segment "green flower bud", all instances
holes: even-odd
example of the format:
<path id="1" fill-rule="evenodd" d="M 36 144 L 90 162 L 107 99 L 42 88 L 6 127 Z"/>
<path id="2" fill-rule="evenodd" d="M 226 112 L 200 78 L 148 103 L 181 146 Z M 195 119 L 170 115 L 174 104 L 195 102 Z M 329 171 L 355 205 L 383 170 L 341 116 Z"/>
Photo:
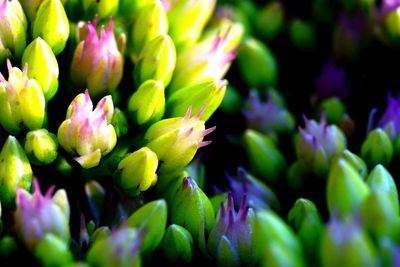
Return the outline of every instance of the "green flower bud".
<path id="1" fill-rule="evenodd" d="M 148 142 L 146 146 L 156 153 L 161 163 L 157 173 L 163 174 L 172 173 L 177 173 L 190 163 L 196 153 L 198 148 L 208 145 L 211 141 L 203 141 L 203 137 L 213 131 L 215 127 L 205 129 L 205 122 L 200 119 L 202 111 L 201 111 L 191 118 L 191 108 L 189 108 L 185 116 L 161 120 L 151 126 L 147 131 L 144 137 L 144 139 Z"/>
<path id="2" fill-rule="evenodd" d="M 267 136 L 255 131 L 251 129 L 247 129 L 244 133 L 244 144 L 249 160 L 251 172 L 257 176 L 267 181 L 272 182 L 276 182 L 280 176 L 285 170 L 286 166 L 286 162 L 284 157 L 271 139 Z"/>
<path id="3" fill-rule="evenodd" d="M 33 23 L 33 29 L 32 36 L 33 38 L 42 37 L 49 45 L 53 51 L 56 56 L 63 51 L 65 47 L 67 40 L 69 36 L 69 22 L 63 6 L 60 0 L 44 0 L 41 4 L 39 8 L 35 19 Z"/>
<path id="4" fill-rule="evenodd" d="M 161 1 L 153 1 L 140 9 L 137 13 L 138 13 L 131 30 L 130 39 L 132 52 L 134 58 L 137 58 L 140 54 L 143 48 L 152 40 L 161 35 L 168 33 L 168 21 L 166 12 L 163 6 Z"/>
<path id="5" fill-rule="evenodd" d="M 84 94 L 82 93 L 74 98 L 67 111 L 66 120 L 63 121 L 58 130 L 57 136 L 60 144 L 66 151 L 74 156 L 74 160 L 78 162 L 83 168 L 89 168 L 96 167 L 99 163 L 102 157 L 112 151 L 116 144 L 117 140 L 116 134 L 114 128 L 110 123 L 113 115 L 114 108 L 111 96 L 106 96 L 101 99 L 94 110 L 89 94 L 87 89 Z"/>
<path id="6" fill-rule="evenodd" d="M 382 164 L 384 166 L 388 166 L 392 160 L 394 154 L 392 142 L 386 132 L 382 128 L 378 128 L 371 131 L 363 143 L 361 149 L 361 153 L 360 151 L 361 156 L 366 162 L 370 168 L 374 168 L 373 167 L 378 164 Z"/>
<path id="7" fill-rule="evenodd" d="M 397 240 L 398 234 L 400 229 L 399 226 L 400 219 L 398 215 L 398 210 L 395 209 L 398 208 L 398 203 L 396 207 L 391 200 L 390 195 L 383 191 L 377 190 L 372 190 L 368 197 L 363 201 L 361 208 L 361 216 L 364 227 L 377 239 L 383 238 L 387 236 L 393 240 Z"/>
<path id="8" fill-rule="evenodd" d="M 296 48 L 305 50 L 314 48 L 316 43 L 316 34 L 314 26 L 312 23 L 298 19 L 295 19 L 290 22 L 289 31 L 289 33 L 292 43 Z"/>
<path id="9" fill-rule="evenodd" d="M 342 153 L 338 155 L 338 159 L 343 159 L 349 163 L 361 176 L 364 180 L 365 180 L 368 174 L 368 168 L 366 164 L 362 158 L 346 149 L 342 152 Z"/>
<path id="10" fill-rule="evenodd" d="M 11 208 L 15 206 L 15 202 L 16 192 L 17 188 L 22 188 L 28 190 L 30 190 L 32 182 L 33 176 L 31 167 L 28 158 L 27 158 L 23 149 L 16 138 L 12 136 L 9 136 L 4 144 L 0 153 L 0 198 L 2 205 Z"/>
<path id="11" fill-rule="evenodd" d="M 147 147 L 144 147 L 132 153 L 129 153 L 125 158 L 121 160 L 118 166 L 117 171 L 119 172 L 119 176 L 118 183 L 122 189 L 126 192 L 131 195 L 137 195 L 141 192 L 146 191 L 150 186 L 154 185 L 157 181 L 157 176 L 156 172 L 158 165 L 158 159 L 156 154 Z"/>
<path id="12" fill-rule="evenodd" d="M 345 224 L 340 221 L 333 219 L 326 228 L 323 234 L 320 247 L 322 266 L 326 267 L 349 266 L 369 267 L 378 266 L 375 248 L 368 235 L 365 234 L 360 225 L 351 220 Z"/>
<path id="13" fill-rule="evenodd" d="M 20 2 L 27 17 L 30 23 L 33 23 L 35 19 L 37 13 L 40 6 L 44 0 L 21 0 L 18 2 Z"/>
<path id="14" fill-rule="evenodd" d="M 210 201 L 203 191 L 198 187 L 194 180 L 189 177 L 183 179 L 181 187 L 176 193 L 171 206 L 171 212 L 170 214 L 172 223 L 177 224 L 187 229 L 191 234 L 196 244 L 197 243 L 201 242 L 201 237 L 206 236 L 210 233 L 214 225 L 215 219 L 213 207 Z"/>
<path id="15" fill-rule="evenodd" d="M 82 4 L 84 13 L 87 18 L 92 18 L 97 15 L 101 21 L 101 19 L 103 19 L 108 18 L 115 15 L 117 13 L 119 4 L 119 0 L 110 0 L 106 1 L 92 0 L 81 0 Z"/>
<path id="16" fill-rule="evenodd" d="M 184 50 L 179 53 L 177 59 L 176 66 L 171 84 L 168 89 L 170 93 L 174 92 L 182 88 L 201 82 L 208 78 L 216 80 L 222 79 L 229 69 L 232 62 L 236 55 L 237 46 L 232 46 L 237 44 L 238 39 L 235 32 L 229 30 L 229 29 L 224 32 L 216 32 L 195 45 Z"/>
<path id="17" fill-rule="evenodd" d="M 40 242 L 39 241 L 34 251 L 34 254 L 39 261 L 41 265 L 46 267 L 59 266 L 64 266 L 73 262 L 73 256 L 69 248 L 68 244 L 61 239 L 55 235 L 51 233 L 47 233 Z"/>
<path id="18" fill-rule="evenodd" d="M 143 232 L 138 232 L 135 228 L 125 227 L 121 227 L 110 234 L 112 235 L 97 239 L 90 248 L 86 257 L 86 261 L 90 266 L 107 267 L 113 266 L 134 267 L 141 267 L 141 260 L 139 252 L 141 244 Z"/>
<path id="19" fill-rule="evenodd" d="M 240 73 L 243 80 L 251 87 L 258 87 L 274 85 L 277 83 L 278 75 L 278 69 L 277 62 L 274 55 L 267 46 L 267 45 L 254 38 L 248 38 L 243 41 L 241 46 L 238 51 L 238 56 L 237 61 Z"/>
<path id="20" fill-rule="evenodd" d="M 38 37 L 27 46 L 22 57 L 22 64 L 28 64 L 29 70 L 28 77 L 32 78 L 38 81 L 45 96 L 46 101 L 49 101 L 56 93 L 58 89 L 58 84 L 59 68 L 57 60 L 51 48 L 42 38 Z"/>
<path id="21" fill-rule="evenodd" d="M 135 82 L 138 84 L 141 84 L 150 79 L 156 80 L 162 82 L 165 88 L 170 83 L 175 66 L 176 60 L 176 53 L 174 44 L 170 36 L 166 34 L 162 34 L 146 44 L 143 49 L 140 55 L 138 62 L 135 66 L 134 73 Z"/>
<path id="22" fill-rule="evenodd" d="M 326 117 L 326 120 L 328 124 L 335 124 L 339 125 L 346 113 L 346 107 L 344 103 L 337 97 L 334 97 L 323 100 L 320 104 L 320 109 L 322 114 L 323 111 Z"/>
<path id="23" fill-rule="evenodd" d="M 168 11 L 169 31 L 172 38 L 178 49 L 192 46 L 199 38 L 204 28 L 214 11 L 217 0 L 197 0 L 199 1 L 183 0 L 177 1 L 173 1 L 169 1 L 171 5 Z"/>
<path id="24" fill-rule="evenodd" d="M 172 263 L 176 263 L 180 261 L 186 263 L 191 262 L 194 251 L 193 243 L 193 239 L 189 231 L 182 227 L 175 224 L 171 224 L 168 228 L 164 237 L 163 244 L 164 254 L 167 259 Z"/>
<path id="25" fill-rule="evenodd" d="M 21 56 L 26 46 L 27 38 L 27 21 L 23 10 L 20 3 L 16 0 L 8 1 L 10 0 L 1 0 L 0 3 L 0 65 L 8 58 L 14 57 L 19 59 Z"/>
<path id="26" fill-rule="evenodd" d="M 292 230 L 280 217 L 270 210 L 263 210 L 256 213 L 256 227 L 255 234 L 257 242 L 257 252 L 263 261 L 261 264 L 269 267 L 267 259 L 271 258 L 273 263 L 271 266 L 281 266 L 283 267 L 285 262 L 289 262 L 292 264 L 286 266 L 305 266 L 302 247 L 300 242 Z M 266 254 L 271 256 L 266 258 Z M 289 259 L 285 259 L 286 256 Z"/>
<path id="27" fill-rule="evenodd" d="M 150 125 L 158 121 L 163 117 L 165 109 L 165 103 L 164 86 L 162 82 L 154 80 L 147 80 L 139 86 L 137 90 L 130 98 L 128 102 L 128 110 L 131 116 L 138 125 L 148 124 Z"/>
<path id="28" fill-rule="evenodd" d="M 282 30 L 285 22 L 285 17 L 283 4 L 279 1 L 271 1 L 265 5 L 262 9 L 258 11 L 257 15 L 254 22 L 255 29 L 258 35 L 262 38 L 267 40 L 271 40 L 276 38 Z"/>
<path id="29" fill-rule="evenodd" d="M 123 17 L 133 17 L 137 14 L 139 10 L 149 4 L 153 3 L 155 1 L 153 0 L 119 0 L 118 16 Z"/>
<path id="30" fill-rule="evenodd" d="M 5 258 L 8 258 L 15 253 L 17 253 L 18 249 L 18 243 L 16 239 L 12 236 L 5 236 L 0 239 L 0 255 Z"/>
<path id="31" fill-rule="evenodd" d="M 130 227 L 135 227 L 141 231 L 145 231 L 140 248 L 141 253 L 145 255 L 150 255 L 158 246 L 161 242 L 163 238 L 165 232 L 167 220 L 167 204 L 164 199 L 160 199 L 148 203 L 141 207 L 137 210 L 131 215 L 129 217 L 126 224 Z"/>
<path id="32" fill-rule="evenodd" d="M 40 165 L 46 165 L 52 163 L 56 158 L 58 154 L 58 144 L 57 137 L 53 134 L 47 131 L 47 129 L 40 129 L 38 130 L 31 131 L 27 133 L 26 138 L 24 142 L 24 148 L 25 152 L 29 159 L 33 164 Z"/>
<path id="33" fill-rule="evenodd" d="M 384 166 L 379 164 L 369 173 L 367 180 L 368 185 L 372 191 L 380 191 L 385 192 L 388 196 L 394 208 L 395 215 L 399 215 L 400 208 L 399 207 L 399 202 L 398 193 L 395 182 L 391 174 L 386 170 Z"/>
<path id="34" fill-rule="evenodd" d="M 195 113 L 199 112 L 203 107 L 205 109 L 200 118 L 202 120 L 207 121 L 220 105 L 224 97 L 226 89 L 227 84 L 227 80 L 215 80 L 211 78 L 195 84 L 185 87 L 174 92 L 168 97 L 167 102 L 167 110 L 169 110 L 170 117 L 175 117 L 184 116 L 184 115 L 189 107 L 192 106 L 192 111 Z"/>
<path id="35" fill-rule="evenodd" d="M 330 214 L 337 214 L 342 219 L 344 219 L 354 211 L 359 208 L 361 203 L 368 195 L 370 191 L 368 187 L 356 170 L 346 161 L 340 158 L 332 167 L 328 178 L 327 189 L 327 197 L 328 207 Z"/>
<path id="36" fill-rule="evenodd" d="M 0 74 L 0 123 L 7 131 L 13 134 L 17 134 L 22 130 L 28 129 L 32 130 L 41 128 L 43 124 L 45 116 L 45 99 L 39 84 L 33 79 L 29 79 L 27 74 L 28 70 L 28 66 L 26 64 L 23 71 L 15 67 L 12 67 L 10 62 L 8 61 L 7 65 L 9 74 L 8 81 Z"/>
<path id="37" fill-rule="evenodd" d="M 114 111 L 111 122 L 115 130 L 117 137 L 125 136 L 124 135 L 128 133 L 129 127 L 129 125 L 126 116 L 123 111 L 118 108 L 115 108 Z"/>

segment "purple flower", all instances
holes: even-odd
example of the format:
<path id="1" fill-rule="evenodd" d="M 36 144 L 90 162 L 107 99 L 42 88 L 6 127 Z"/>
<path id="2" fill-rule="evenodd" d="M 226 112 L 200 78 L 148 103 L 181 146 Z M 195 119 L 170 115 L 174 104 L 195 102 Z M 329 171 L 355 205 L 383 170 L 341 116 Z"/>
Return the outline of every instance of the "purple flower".
<path id="1" fill-rule="evenodd" d="M 330 59 L 326 64 L 324 64 L 321 70 L 319 77 L 315 80 L 314 85 L 317 97 L 321 100 L 335 96 L 343 99 L 349 96 L 351 89 L 347 77 L 346 73 L 344 69 L 339 67 Z"/>
<path id="2" fill-rule="evenodd" d="M 394 140 L 400 133 L 400 95 L 396 98 L 392 97 L 389 93 L 388 98 L 388 102 L 387 107 L 383 115 L 379 121 L 377 126 L 384 129 L 392 140 Z"/>

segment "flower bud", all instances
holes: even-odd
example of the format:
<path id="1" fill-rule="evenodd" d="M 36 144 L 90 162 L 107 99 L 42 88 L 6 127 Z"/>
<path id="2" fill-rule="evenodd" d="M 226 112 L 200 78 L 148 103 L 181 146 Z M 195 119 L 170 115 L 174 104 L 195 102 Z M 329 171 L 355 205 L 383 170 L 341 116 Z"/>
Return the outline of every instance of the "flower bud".
<path id="1" fill-rule="evenodd" d="M 35 79 L 39 83 L 45 97 L 46 101 L 49 101 L 56 93 L 58 89 L 58 84 L 59 68 L 57 60 L 53 52 L 50 47 L 42 38 L 38 37 L 27 46 L 22 57 L 22 64 L 28 64 L 29 68 L 28 77 Z"/>
<path id="2" fill-rule="evenodd" d="M 217 0 L 200 0 L 196 1 L 186 0 L 181 0 L 179 1 L 169 1 L 171 5 L 168 11 L 169 32 L 176 45 L 179 49 L 192 46 L 199 38 L 204 28 L 214 11 Z"/>
<path id="3" fill-rule="evenodd" d="M 40 241 L 44 239 L 46 234 L 49 233 L 53 234 L 59 238 L 63 242 L 68 243 L 70 239 L 69 223 L 69 219 L 61 207 L 50 198 L 55 187 L 51 187 L 44 196 L 41 193 L 38 181 L 34 179 L 34 192 L 32 195 L 23 189 L 19 188 L 17 190 L 17 208 L 14 214 L 16 225 L 15 224 L 17 233 L 29 249 L 35 249 Z"/>
<path id="4" fill-rule="evenodd" d="M 137 195 L 141 192 L 146 190 L 157 182 L 157 176 L 156 172 L 158 165 L 158 159 L 156 154 L 147 147 L 144 147 L 132 153 L 130 153 L 123 159 L 122 159 L 118 165 L 117 171 L 119 176 L 118 183 L 123 190 L 124 191 L 131 195 Z"/>
<path id="5" fill-rule="evenodd" d="M 304 118 L 305 122 L 305 129 L 299 127 L 300 135 L 296 143 L 296 151 L 298 158 L 306 163 L 317 175 L 322 177 L 326 175 L 328 172 L 334 157 L 343 151 L 346 147 L 346 138 L 340 129 L 334 125 L 327 125 L 324 114 L 321 114 L 321 121 L 319 124 L 315 121 Z"/>
<path id="6" fill-rule="evenodd" d="M 44 0 L 20 0 L 21 5 L 23 8 L 23 10 L 27 17 L 30 23 L 33 23 L 35 19 L 37 13 L 40 6 Z"/>
<path id="7" fill-rule="evenodd" d="M 163 244 L 164 254 L 167 259 L 172 263 L 182 262 L 187 263 L 191 262 L 193 255 L 194 251 L 193 240 L 192 236 L 189 231 L 184 228 L 180 226 L 175 224 L 171 224 L 167 229 L 164 237 Z"/>
<path id="8" fill-rule="evenodd" d="M 216 260 L 219 266 L 227 265 L 228 266 L 250 266 L 254 265 L 257 258 L 256 255 L 254 229 L 255 225 L 254 218 L 254 214 L 253 210 L 248 208 L 246 195 L 243 195 L 239 209 L 237 213 L 234 208 L 233 197 L 231 193 L 228 193 L 226 208 L 222 202 L 221 205 L 218 218 L 213 228 L 210 233 L 207 244 L 208 251 Z M 223 262 L 228 260 L 228 264 Z"/>
<path id="9" fill-rule="evenodd" d="M 344 219 L 354 211 L 359 208 L 361 203 L 368 195 L 370 191 L 368 187 L 356 170 L 346 161 L 340 158 L 332 167 L 328 178 L 327 191 L 327 196 L 328 208 L 331 215 L 336 214 L 342 219 Z"/>
<path id="10" fill-rule="evenodd" d="M 200 241 L 201 236 L 208 236 L 214 225 L 215 220 L 213 207 L 209 199 L 204 193 L 190 177 L 183 179 L 181 187 L 176 193 L 174 198 L 170 206 L 172 210 L 170 214 L 172 223 L 180 225 L 189 231 L 197 245 Z"/>
<path id="11" fill-rule="evenodd" d="M 166 34 L 162 34 L 152 40 L 145 45 L 141 53 L 138 61 L 135 66 L 134 73 L 134 79 L 137 84 L 142 84 L 148 80 L 156 80 L 162 82 L 165 88 L 170 83 L 173 72 L 175 68 L 176 58 L 176 53 L 174 44 L 170 36 Z"/>
<path id="12" fill-rule="evenodd" d="M 260 11 L 258 12 L 256 17 L 254 21 L 255 25 L 254 26 L 258 35 L 264 39 L 268 40 L 272 40 L 276 38 L 282 31 L 283 27 L 285 23 L 285 12 L 284 5 L 279 1 L 271 1 L 264 5 Z"/>
<path id="13" fill-rule="evenodd" d="M 211 78 L 215 80 L 219 80 L 222 79 L 228 70 L 233 60 L 236 56 L 237 46 L 231 48 L 230 42 L 237 42 L 236 38 L 231 38 L 231 33 L 228 29 L 224 34 L 219 32 L 216 33 L 210 37 L 195 45 L 184 50 L 178 54 L 174 75 L 169 88 L 171 93 L 183 88 L 200 82 L 207 78 Z"/>
<path id="14" fill-rule="evenodd" d="M 97 1 L 99 0 L 83 0 L 82 3 L 83 10 L 87 18 L 91 18 L 97 15 L 101 21 L 101 19 L 109 18 L 117 13 L 119 4 L 119 0 Z"/>
<path id="15" fill-rule="evenodd" d="M 32 130 L 41 128 L 43 124 L 45 116 L 45 99 L 42 91 L 37 81 L 33 79 L 29 79 L 27 74 L 28 70 L 27 64 L 22 71 L 16 67 L 12 67 L 9 60 L 7 64 L 9 74 L 8 81 L 0 74 L 0 123 L 6 130 L 12 134 L 17 134 L 22 130 L 27 129 Z"/>
<path id="16" fill-rule="evenodd" d="M 113 113 L 114 108 L 111 96 L 103 97 L 98 103 L 94 110 L 89 94 L 87 89 L 84 94 L 82 93 L 75 97 L 68 109 L 66 118 L 60 126 L 57 135 L 60 145 L 69 153 L 74 156 L 74 159 L 84 168 L 90 168 L 95 167 L 99 164 L 101 157 L 106 155 L 115 147 L 117 140 L 114 128 L 110 123 Z"/>
<path id="17" fill-rule="evenodd" d="M 35 19 L 33 23 L 33 27 L 32 36 L 34 39 L 40 36 L 46 41 L 53 51 L 56 56 L 63 51 L 65 47 L 67 40 L 69 36 L 69 22 L 63 6 L 60 0 L 44 0 L 40 5 Z"/>
<path id="18" fill-rule="evenodd" d="M 269 94 L 265 102 L 260 102 L 258 92 L 255 90 L 251 90 L 248 99 L 248 106 L 243 112 L 245 116 L 248 127 L 269 135 L 275 136 L 273 135 L 287 134 L 291 132 L 295 127 L 295 120 L 292 114 L 283 106 L 275 102 L 272 98 L 272 94 Z"/>
<path id="19" fill-rule="evenodd" d="M 111 123 L 113 126 L 115 130 L 117 137 L 120 137 L 126 135 L 129 129 L 129 125 L 125 114 L 123 111 L 118 108 L 115 108 L 113 114 L 111 121 Z"/>
<path id="20" fill-rule="evenodd" d="M 153 0 L 119 0 L 118 16 L 121 17 L 133 17 L 137 14 L 139 10 L 149 4 L 153 3 L 155 1 Z M 166 2 L 166 0 L 161 0 L 161 2 Z"/>
<path id="21" fill-rule="evenodd" d="M 168 33 L 168 21 L 166 12 L 163 6 L 161 1 L 157 0 L 147 4 L 139 10 L 136 18 L 132 27 L 130 37 L 131 47 L 134 57 L 137 58 L 140 54 L 142 50 L 150 41 L 159 36 Z"/>
<path id="22" fill-rule="evenodd" d="M 205 107 L 201 117 L 199 118 L 202 120 L 207 121 L 220 105 L 224 97 L 226 89 L 227 84 L 227 80 L 216 80 L 209 78 L 211 79 L 206 79 L 200 82 L 177 90 L 170 95 L 167 100 L 167 108 L 171 117 L 175 117 L 184 116 L 184 115 L 189 107 L 192 106 L 192 111 L 195 113 L 199 112 L 203 107 Z"/>
<path id="23" fill-rule="evenodd" d="M 375 248 L 368 235 L 366 235 L 359 224 L 353 220 L 346 223 L 344 223 L 334 218 L 326 227 L 322 237 L 320 248 L 322 266 L 326 267 L 345 266 L 369 266 L 367 267 L 379 266 L 377 261 Z"/>
<path id="24" fill-rule="evenodd" d="M 263 261 L 260 263 L 264 266 L 269 266 L 270 263 L 275 263 L 271 266 L 294 266 L 298 267 L 305 266 L 303 252 L 301 244 L 299 240 L 292 230 L 280 217 L 270 210 L 263 210 L 256 213 L 256 230 L 255 234 L 257 242 L 257 252 L 259 256 Z"/>
<path id="25" fill-rule="evenodd" d="M 385 192 L 388 196 L 394 208 L 394 214 L 399 216 L 399 210 L 400 212 L 398 193 L 395 182 L 391 174 L 386 170 L 384 166 L 378 164 L 369 174 L 367 179 L 367 183 L 371 190 L 372 191 L 380 191 Z"/>
<path id="26" fill-rule="evenodd" d="M 253 38 L 248 38 L 243 41 L 238 52 L 238 57 L 237 61 L 239 69 L 241 76 L 245 83 L 251 87 L 258 87 L 275 85 L 277 83 L 278 75 L 278 68 L 276 59 L 274 55 L 266 45 L 258 40 Z"/>
<path id="27" fill-rule="evenodd" d="M 292 44 L 297 48 L 303 50 L 309 50 L 315 47 L 316 41 L 316 32 L 315 27 L 312 23 L 299 19 L 295 19 L 290 22 L 289 27 L 289 33 L 291 40 Z"/>
<path id="28" fill-rule="evenodd" d="M 47 129 L 41 129 L 37 130 L 31 131 L 27 133 L 26 138 L 24 142 L 24 149 L 26 154 L 31 162 L 36 165 L 46 165 L 52 163 L 56 158 L 58 154 L 58 144 L 57 137 L 53 134 L 47 131 Z"/>
<path id="29" fill-rule="evenodd" d="M 148 80 L 141 84 L 135 93 L 129 98 L 128 105 L 128 110 L 132 119 L 139 125 L 149 124 L 150 125 L 158 121 L 163 117 L 165 109 L 165 103 L 164 86 L 162 82 L 154 80 Z"/>
<path id="30" fill-rule="evenodd" d="M 212 141 L 203 141 L 203 137 L 213 131 L 215 127 L 205 129 L 205 122 L 201 120 L 202 110 L 191 118 L 191 108 L 189 108 L 185 116 L 161 120 L 152 125 L 147 131 L 144 137 L 147 142 L 148 142 L 146 146 L 156 153 L 158 158 L 162 163 L 158 169 L 158 173 L 162 174 L 178 172 L 188 165 L 193 158 L 198 148 L 208 145 Z"/>
<path id="31" fill-rule="evenodd" d="M 91 266 L 105 267 L 112 266 L 130 266 L 137 267 L 141 266 L 141 260 L 139 252 L 144 231 L 139 233 L 135 228 L 126 227 L 122 227 L 112 232 L 109 236 L 97 239 L 90 248 L 86 257 L 86 262 Z"/>
<path id="32" fill-rule="evenodd" d="M 341 122 L 346 115 L 346 107 L 344 103 L 338 98 L 337 97 L 334 97 L 325 99 L 320 103 L 319 108 L 321 110 L 320 113 L 321 115 L 323 111 L 324 112 L 326 116 L 327 123 L 332 124 L 340 125 Z"/>
<path id="33" fill-rule="evenodd" d="M 273 182 L 277 182 L 281 174 L 285 171 L 286 165 L 285 159 L 282 154 L 271 139 L 269 137 L 251 129 L 247 129 L 244 133 L 244 147 L 247 153 L 252 173 L 266 181 Z"/>
<path id="34" fill-rule="evenodd" d="M 346 149 L 342 152 L 342 153 L 338 155 L 338 159 L 343 159 L 349 163 L 354 169 L 355 170 L 360 174 L 363 179 L 364 180 L 365 180 L 368 174 L 368 168 L 364 160 L 355 154 Z"/>
<path id="35" fill-rule="evenodd" d="M 105 30 L 103 26 L 99 37 L 96 31 L 97 17 L 93 22 L 82 25 L 82 31 L 86 28 L 87 33 L 86 36 L 81 36 L 82 39 L 79 43 L 75 50 L 71 66 L 71 76 L 73 81 L 80 87 L 87 87 L 93 96 L 97 97 L 105 95 L 108 92 L 114 91 L 118 85 L 122 77 L 123 71 L 123 47 L 119 46 L 118 45 L 113 32 L 113 19 L 110 20 L 107 30 Z"/>
<path id="36" fill-rule="evenodd" d="M 1 204 L 9 208 L 15 207 L 15 199 L 17 188 L 22 188 L 28 191 L 31 187 L 32 181 L 33 176 L 31 167 L 28 159 L 25 154 L 23 149 L 16 138 L 10 135 L 4 144 L 0 153 L 0 196 Z"/>
<path id="37" fill-rule="evenodd" d="M 372 130 L 364 141 L 361 147 L 361 153 L 360 151 L 361 156 L 366 162 L 370 168 L 371 168 L 378 164 L 382 164 L 384 166 L 388 166 L 392 160 L 393 156 L 393 146 L 391 141 L 389 137 L 384 130 L 379 128 Z"/>
<path id="38" fill-rule="evenodd" d="M 8 58 L 14 57 L 18 59 L 20 58 L 26 46 L 27 40 L 27 21 L 23 10 L 19 1 L 15 0 L 10 1 L 8 0 L 0 0 L 0 65 Z"/>
<path id="39" fill-rule="evenodd" d="M 126 224 L 130 227 L 134 227 L 141 231 L 145 231 L 140 248 L 140 252 L 144 255 L 150 255 L 158 246 L 161 242 L 163 238 L 165 232 L 167 220 L 167 204 L 163 198 L 159 200 L 151 201 L 138 209 L 131 215 L 129 217 Z"/>
<path id="40" fill-rule="evenodd" d="M 69 249 L 69 245 L 57 236 L 51 233 L 46 233 L 43 238 L 43 239 L 39 241 L 34 251 L 34 254 L 41 264 L 41 266 L 49 267 L 56 266 L 64 266 L 73 262 L 73 255 Z"/>

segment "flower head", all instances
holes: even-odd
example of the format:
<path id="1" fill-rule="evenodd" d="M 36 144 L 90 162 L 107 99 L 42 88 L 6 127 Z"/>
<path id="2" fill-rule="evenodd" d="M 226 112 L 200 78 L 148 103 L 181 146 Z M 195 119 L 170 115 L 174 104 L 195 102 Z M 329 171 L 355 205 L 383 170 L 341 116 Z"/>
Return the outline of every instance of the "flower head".
<path id="1" fill-rule="evenodd" d="M 25 189 L 17 188 L 17 209 L 14 214 L 16 223 L 16 228 L 17 232 L 20 237 L 30 249 L 33 249 L 44 237 L 46 233 L 51 233 L 68 243 L 70 238 L 69 223 L 69 214 L 64 212 L 65 209 L 58 204 L 58 202 L 51 198 L 54 188 L 53 186 L 47 191 L 45 195 L 42 195 L 38 181 L 35 178 L 34 183 L 34 190 L 33 194 L 28 193 Z"/>
<path id="2" fill-rule="evenodd" d="M 61 146 L 68 152 L 77 157 L 73 158 L 84 168 L 89 168 L 97 166 L 102 156 L 106 155 L 115 147 L 117 139 L 114 127 L 110 124 L 113 114 L 114 108 L 111 96 L 106 96 L 101 99 L 94 110 L 90 97 L 87 89 L 84 94 L 82 93 L 75 97 L 68 109 L 66 119 L 59 127 L 57 136 Z"/>
<path id="3" fill-rule="evenodd" d="M 71 67 L 71 73 L 73 81 L 80 86 L 87 86 L 93 96 L 101 96 L 105 94 L 105 92 L 113 91 L 118 85 L 122 77 L 123 59 L 122 50 L 124 49 L 118 47 L 117 41 L 113 32 L 114 24 L 113 19 L 111 19 L 106 30 L 102 25 L 100 36 L 96 32 L 97 21 L 96 17 L 93 22 L 81 25 L 81 32 L 87 33 L 83 40 L 80 42 L 75 50 Z"/>

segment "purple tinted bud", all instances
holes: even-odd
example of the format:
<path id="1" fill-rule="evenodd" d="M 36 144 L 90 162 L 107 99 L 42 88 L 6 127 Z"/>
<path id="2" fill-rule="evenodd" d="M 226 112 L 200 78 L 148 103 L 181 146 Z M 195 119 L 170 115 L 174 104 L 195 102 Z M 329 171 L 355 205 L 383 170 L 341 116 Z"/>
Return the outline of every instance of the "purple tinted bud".
<path id="1" fill-rule="evenodd" d="M 231 192 L 229 192 L 226 205 L 222 203 L 216 223 L 209 236 L 207 245 L 209 253 L 221 264 L 221 260 L 231 259 L 230 266 L 249 266 L 253 265 L 256 257 L 254 257 L 255 249 L 254 234 L 254 214 L 252 209 L 250 209 L 247 203 L 247 196 L 243 194 L 239 210 L 236 213 L 234 206 L 234 198 Z M 230 249 L 223 249 L 227 244 Z M 228 251 L 230 255 L 226 255 Z"/>
<path id="2" fill-rule="evenodd" d="M 377 127 L 384 129 L 392 140 L 394 140 L 400 133 L 400 93 L 397 98 L 392 97 L 389 93 L 388 98 L 387 107 L 384 113 L 378 123 Z"/>
<path id="3" fill-rule="evenodd" d="M 349 96 L 351 89 L 346 75 L 345 70 L 339 67 L 330 59 L 322 68 L 319 77 L 315 80 L 314 85 L 316 93 L 319 100 L 324 99 L 336 96 L 343 99 Z"/>
<path id="4" fill-rule="evenodd" d="M 234 203 L 240 203 L 241 199 L 239 198 L 244 195 L 247 195 L 247 202 L 249 206 L 255 210 L 259 210 L 264 209 L 271 207 L 274 209 L 279 209 L 280 207 L 278 200 L 275 194 L 271 189 L 248 172 L 243 168 L 239 167 L 236 176 L 231 176 L 226 173 L 226 175 L 233 193 Z"/>

